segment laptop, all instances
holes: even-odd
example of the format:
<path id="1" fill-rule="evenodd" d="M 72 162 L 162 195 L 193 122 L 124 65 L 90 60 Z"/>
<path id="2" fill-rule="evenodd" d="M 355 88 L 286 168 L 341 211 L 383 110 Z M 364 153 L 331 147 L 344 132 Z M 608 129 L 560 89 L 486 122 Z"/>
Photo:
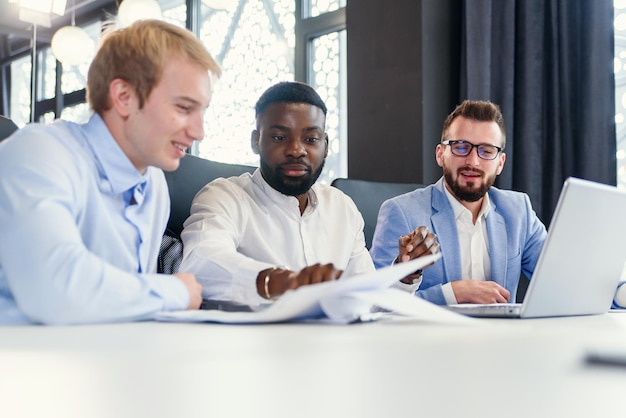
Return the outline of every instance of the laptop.
<path id="1" fill-rule="evenodd" d="M 447 306 L 453 311 L 471 316 L 484 317 L 526 318 L 588 315 L 606 313 L 611 307 L 616 288 L 625 266 L 626 258 L 626 193 L 612 186 L 570 177 L 565 181 L 541 253 L 522 304 L 461 304 Z"/>

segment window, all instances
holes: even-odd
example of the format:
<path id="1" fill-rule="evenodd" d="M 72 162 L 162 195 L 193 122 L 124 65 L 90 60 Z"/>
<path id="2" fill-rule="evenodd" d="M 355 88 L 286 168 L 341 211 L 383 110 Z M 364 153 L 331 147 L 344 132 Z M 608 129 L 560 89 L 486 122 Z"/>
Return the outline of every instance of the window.
<path id="1" fill-rule="evenodd" d="M 276 82 L 294 80 L 295 12 L 293 0 L 260 1 L 256 0 L 239 0 L 226 3 L 227 8 L 219 9 L 203 8 L 200 38 L 222 67 L 224 73 L 214 86 L 212 102 L 207 113 L 205 132 L 206 138 L 199 146 L 199 156 L 218 161 L 251 165 L 258 165 L 258 156 L 252 153 L 250 146 L 250 135 L 255 126 L 254 115 L 254 105 L 262 92 Z"/>
<path id="2" fill-rule="evenodd" d="M 614 66 L 616 90 L 615 95 L 616 100 L 615 107 L 615 116 L 617 148 L 616 156 L 617 164 L 617 184 L 619 188 L 626 190 L 626 85 L 626 0 L 614 0 L 615 18 L 614 24 L 615 38 L 615 55 Z"/>
<path id="3" fill-rule="evenodd" d="M 337 10 L 341 7 L 345 7 L 345 0 L 338 0 L 340 1 L 332 0 L 308 0 L 308 6 L 307 17 L 313 17 L 321 15 L 325 13 Z"/>
<path id="4" fill-rule="evenodd" d="M 49 47 L 39 49 L 37 53 L 38 66 L 37 71 L 37 86 L 35 94 L 37 109 L 36 120 L 43 123 L 49 123 L 59 117 L 81 123 L 86 122 L 89 116 L 89 110 L 85 102 L 85 90 L 87 74 L 91 57 L 87 57 L 84 63 L 77 66 L 63 67 L 58 64 Z M 31 120 L 31 56 L 26 56 L 11 62 L 11 102 L 10 116 L 18 126 L 23 126 Z M 83 27 L 97 45 L 100 36 L 101 22 L 96 22 Z M 57 82 L 59 82 L 62 96 L 56 97 Z M 60 115 L 55 114 L 57 106 L 63 109 Z M 57 81 L 57 65 L 59 66 L 61 77 Z"/>
<path id="5" fill-rule="evenodd" d="M 31 59 L 29 55 L 15 60 L 11 64 L 11 68 L 10 117 L 18 126 L 23 126 L 30 121 L 30 103 L 31 99 L 30 95 L 31 89 L 30 85 L 31 63 Z"/>
<path id="6" fill-rule="evenodd" d="M 164 20 L 183 27 L 193 20 L 188 17 L 187 4 L 199 11 L 197 30 L 198 36 L 223 68 L 223 76 L 214 86 L 212 101 L 206 116 L 205 139 L 192 150 L 194 154 L 217 161 L 258 166 L 258 157 L 250 150 L 250 134 L 255 125 L 254 104 L 263 91 L 277 82 L 295 80 L 306 82 L 315 88 L 328 106 L 327 131 L 329 138 L 329 154 L 320 181 L 328 184 L 334 177 L 347 177 L 347 136 L 345 0 L 182 0 L 158 0 Z M 67 68 L 60 68 L 48 47 L 38 50 L 37 120 L 47 123 L 57 117 L 81 123 L 87 121 L 89 109 L 85 102 L 85 87 L 88 64 Z M 30 56 L 12 62 L 11 99 L 11 116 L 20 126 L 30 121 Z M 97 44 L 100 35 L 101 21 L 84 27 Z M 56 97 L 57 83 L 63 97 Z"/>
<path id="7" fill-rule="evenodd" d="M 313 79 L 310 83 L 320 95 L 327 105 L 328 109 L 326 124 L 326 129 L 329 139 L 329 151 L 325 166 L 326 181 L 339 177 L 347 177 L 347 105 L 346 100 L 347 94 L 346 65 L 346 31 L 342 30 L 315 38 L 312 43 L 312 59 Z"/>
<path id="8" fill-rule="evenodd" d="M 187 18 L 187 10 L 185 0 L 159 0 L 160 8 L 161 6 L 163 20 L 181 27 L 185 27 Z"/>
<path id="9" fill-rule="evenodd" d="M 347 176 L 347 155 L 346 50 L 345 18 L 339 25 L 326 25 L 323 19 L 298 18 L 297 14 L 300 9 L 293 0 L 260 1 L 256 0 L 235 0 L 228 2 L 207 1 L 206 4 L 220 4 L 220 8 L 203 6 L 200 38 L 223 68 L 223 76 L 214 87 L 212 103 L 207 113 L 206 124 L 206 138 L 198 147 L 198 154 L 202 157 L 218 161 L 258 166 L 258 156 L 252 153 L 250 146 L 250 133 L 255 128 L 254 107 L 256 101 L 263 91 L 277 82 L 295 80 L 306 82 L 316 89 L 328 106 L 327 131 L 329 138 L 329 152 L 324 171 L 318 181 L 329 183 L 334 178 Z M 346 5 L 344 0 L 317 0 L 308 2 L 307 16 L 316 16 L 339 9 Z M 306 50 L 301 59 L 296 54 L 297 36 L 306 37 L 302 41 Z M 297 76 L 298 65 L 306 69 L 301 76 Z M 307 27 L 307 31 L 296 31 L 299 24 Z"/>

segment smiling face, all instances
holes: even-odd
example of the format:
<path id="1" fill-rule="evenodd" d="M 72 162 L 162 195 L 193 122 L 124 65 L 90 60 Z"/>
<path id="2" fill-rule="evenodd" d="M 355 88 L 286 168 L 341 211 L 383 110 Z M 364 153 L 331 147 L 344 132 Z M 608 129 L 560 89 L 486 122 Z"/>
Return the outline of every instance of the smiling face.
<path id="1" fill-rule="evenodd" d="M 181 57 L 174 56 L 167 61 L 160 79 L 146 100 L 143 107 L 139 108 L 137 97 L 132 87 L 119 78 L 111 82 L 111 92 L 124 104 L 125 118 L 120 134 L 115 137 L 121 147 L 137 169 L 143 173 L 149 165 L 168 171 L 175 170 L 186 151 L 192 144 L 194 140 L 202 140 L 204 136 L 204 114 L 209 104 L 211 96 L 211 82 L 207 70 Z"/>
<path id="2" fill-rule="evenodd" d="M 461 202 L 479 202 L 495 181 L 496 176 L 500 174 L 503 168 L 505 160 L 505 154 L 501 153 L 493 160 L 484 160 L 479 157 L 475 147 L 468 156 L 463 157 L 452 154 L 449 146 L 438 144 L 436 150 L 436 157 L 438 165 L 443 168 L 445 184 L 449 191 Z M 503 143 L 502 133 L 499 127 L 495 122 L 487 121 L 478 121 L 459 116 L 452 122 L 444 136 L 448 140 L 464 140 L 474 144 L 488 144 L 502 147 Z"/>
<path id="3" fill-rule="evenodd" d="M 328 140 L 324 131 L 325 127 L 325 115 L 319 107 L 306 103 L 289 103 L 279 102 L 268 105 L 257 117 L 257 129 L 252 132 L 251 144 L 254 152 L 260 155 L 260 169 L 264 178 L 272 188 L 286 195 L 295 196 L 302 200 L 310 188 L 316 181 L 321 173 L 328 150 Z"/>

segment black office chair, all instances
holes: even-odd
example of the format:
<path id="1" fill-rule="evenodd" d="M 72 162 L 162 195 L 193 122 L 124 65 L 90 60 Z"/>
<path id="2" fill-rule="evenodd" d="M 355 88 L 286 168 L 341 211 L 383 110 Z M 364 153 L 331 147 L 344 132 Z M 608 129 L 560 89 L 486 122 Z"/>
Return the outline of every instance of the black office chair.
<path id="1" fill-rule="evenodd" d="M 0 141 L 1 141 L 7 138 L 14 132 L 18 129 L 18 127 L 12 120 L 1 115 L 0 116 Z"/>
<path id="2" fill-rule="evenodd" d="M 371 245 L 380 207 L 385 200 L 414 190 L 424 186 L 416 183 L 396 183 L 369 181 L 344 178 L 337 178 L 330 184 L 339 189 L 352 198 L 363 217 L 365 222 L 364 231 L 367 249 L 371 248 Z"/>
<path id="3" fill-rule="evenodd" d="M 158 272 L 170 274 L 177 271 L 181 261 L 183 248 L 180 236 L 183 229 L 183 223 L 189 217 L 192 200 L 200 189 L 212 180 L 221 177 L 237 176 L 245 172 L 253 172 L 255 167 L 243 165 L 220 163 L 191 155 L 187 155 L 181 161 L 178 169 L 171 172 L 165 172 L 171 203 L 171 209 L 169 221 L 161 245 L 158 261 Z"/>

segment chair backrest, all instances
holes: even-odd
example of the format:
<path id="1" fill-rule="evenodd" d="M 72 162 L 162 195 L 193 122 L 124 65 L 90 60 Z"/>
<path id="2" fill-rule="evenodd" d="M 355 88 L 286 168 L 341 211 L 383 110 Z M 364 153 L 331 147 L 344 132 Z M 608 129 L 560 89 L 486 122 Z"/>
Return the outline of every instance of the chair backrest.
<path id="1" fill-rule="evenodd" d="M 369 181 L 343 178 L 339 178 L 333 181 L 331 185 L 341 190 L 352 199 L 363 216 L 365 224 L 364 231 L 367 249 L 370 249 L 380 207 L 385 200 L 414 190 L 424 186 L 416 183 L 396 183 Z"/>
<path id="2" fill-rule="evenodd" d="M 18 127 L 12 120 L 1 115 L 0 116 L 0 141 L 4 140 L 5 139 L 18 129 Z"/>
<path id="3" fill-rule="evenodd" d="M 171 203 L 171 211 L 166 234 L 178 239 L 183 229 L 183 224 L 189 215 L 192 201 L 198 191 L 208 183 L 217 178 L 222 177 L 226 178 L 233 176 L 237 176 L 245 172 L 253 172 L 255 167 L 250 166 L 222 163 L 209 160 L 191 155 L 187 155 L 180 161 L 180 165 L 177 170 L 170 172 L 164 172 L 168 185 Z"/>
<path id="4" fill-rule="evenodd" d="M 253 172 L 256 168 L 252 166 L 222 163 L 209 160 L 191 155 L 187 155 L 181 161 L 178 169 L 171 172 L 165 172 L 171 203 L 170 217 L 161 246 L 158 263 L 158 271 L 162 273 L 171 273 L 176 272 L 182 257 L 182 245 L 180 238 L 184 222 L 190 214 L 190 208 L 193 199 L 200 189 L 213 180 L 220 177 L 225 177 L 237 176 L 245 172 Z"/>

